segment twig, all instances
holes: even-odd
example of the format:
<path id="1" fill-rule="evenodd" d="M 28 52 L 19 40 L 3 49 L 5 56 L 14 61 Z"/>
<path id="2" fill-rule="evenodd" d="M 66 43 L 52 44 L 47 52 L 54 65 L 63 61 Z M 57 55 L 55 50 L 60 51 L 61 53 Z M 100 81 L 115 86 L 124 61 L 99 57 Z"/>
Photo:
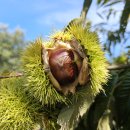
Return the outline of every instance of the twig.
<path id="1" fill-rule="evenodd" d="M 120 32 L 124 35 L 126 29 L 126 25 L 127 26 L 130 13 L 130 5 L 129 7 L 130 3 L 130 0 L 124 0 L 126 1 L 125 4 L 124 9 L 123 9 L 120 21 L 120 27 L 119 32 Z"/>
<path id="2" fill-rule="evenodd" d="M 16 77 L 20 77 L 24 75 L 22 73 L 18 73 L 14 75 L 1 76 L 0 75 L 0 79 L 11 78 Z"/>
<path id="3" fill-rule="evenodd" d="M 84 22 L 85 22 L 87 13 L 89 9 L 92 2 L 92 0 L 84 0 L 83 6 L 80 17 L 83 21 Z"/>
<path id="4" fill-rule="evenodd" d="M 115 70 L 126 69 L 130 68 L 130 64 L 125 64 L 127 65 L 110 65 L 108 68 L 108 70 Z M 19 77 L 23 76 L 23 73 L 16 73 L 15 75 L 1 76 L 0 75 L 0 79 L 11 78 L 15 77 Z"/>
<path id="5" fill-rule="evenodd" d="M 108 68 L 108 70 L 113 70 L 126 69 L 130 68 L 130 64 L 127 64 L 123 65 L 110 65 Z"/>

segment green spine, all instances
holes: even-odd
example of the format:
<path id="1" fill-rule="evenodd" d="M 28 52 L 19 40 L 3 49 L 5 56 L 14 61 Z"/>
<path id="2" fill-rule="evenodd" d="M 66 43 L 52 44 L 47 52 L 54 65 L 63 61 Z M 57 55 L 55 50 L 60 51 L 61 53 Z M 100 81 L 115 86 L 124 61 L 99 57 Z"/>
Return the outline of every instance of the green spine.
<path id="1" fill-rule="evenodd" d="M 24 68 L 24 72 L 27 80 L 26 87 L 30 93 L 44 105 L 49 105 L 56 106 L 54 105 L 58 102 L 62 102 L 66 103 L 66 98 L 58 93 L 55 88 L 54 88 L 52 83 L 50 81 L 46 73 L 45 72 L 44 66 L 42 62 L 42 52 L 41 54 L 42 49 L 42 45 L 43 43 L 41 39 L 39 39 L 35 41 L 35 42 L 28 46 L 28 47 L 24 52 L 22 58 Z"/>

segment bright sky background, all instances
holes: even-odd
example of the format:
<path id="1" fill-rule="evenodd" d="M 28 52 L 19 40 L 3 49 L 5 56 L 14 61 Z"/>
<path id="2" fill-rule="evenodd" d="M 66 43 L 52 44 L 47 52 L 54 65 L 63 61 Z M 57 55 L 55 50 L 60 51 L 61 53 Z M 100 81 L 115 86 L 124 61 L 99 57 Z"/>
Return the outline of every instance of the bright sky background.
<path id="1" fill-rule="evenodd" d="M 59 29 L 61 29 L 65 26 L 74 18 L 76 18 L 80 16 L 80 13 L 82 9 L 83 1 L 85 0 L 0 0 L 0 23 L 3 24 L 7 24 L 10 29 L 18 28 L 22 28 L 23 29 L 27 40 L 32 40 L 39 36 L 47 37 L 53 30 Z M 95 0 L 94 1 L 91 7 L 93 8 L 89 11 L 88 18 L 92 20 L 95 22 L 100 20 L 100 18 L 97 18 L 96 12 L 96 8 L 94 3 L 97 1 Z"/>
<path id="2" fill-rule="evenodd" d="M 62 29 L 64 27 L 74 18 L 79 17 L 82 9 L 83 1 L 85 0 L 0 0 L 0 24 L 4 24 L 3 23 L 8 25 L 9 29 L 22 28 L 25 34 L 26 41 L 27 40 L 33 40 L 40 36 L 45 37 L 49 36 L 54 30 Z M 93 0 L 93 2 L 89 11 L 87 18 L 92 21 L 93 24 L 100 22 L 104 22 L 105 20 L 100 18 L 97 14 L 97 12 L 101 13 L 102 9 L 97 8 L 95 4 L 97 0 Z M 115 23 L 116 25 L 115 27 L 117 27 L 117 21 L 119 20 L 121 14 L 120 13 L 115 17 L 111 18 L 109 22 L 113 24 Z M 125 6 L 119 4 L 119 6 L 115 6 L 120 10 Z M 100 36 L 100 39 L 102 43 L 103 43 L 105 39 L 104 36 Z"/>
<path id="3" fill-rule="evenodd" d="M 79 17 L 81 9 L 82 9 L 83 0 L 0 0 L 0 23 L 4 23 L 8 25 L 10 29 L 11 28 L 19 27 L 23 29 L 24 29 L 25 34 L 26 38 L 31 40 L 36 38 L 38 36 L 43 36 L 48 35 L 55 29 L 60 29 L 64 27 L 70 20 L 74 18 Z"/>
<path id="4" fill-rule="evenodd" d="M 24 29 L 26 37 L 30 39 L 34 39 L 36 37 L 40 35 L 45 36 L 43 35 L 47 35 L 56 29 L 61 29 L 69 23 L 72 19 L 80 16 L 80 14 L 84 0 L 0 0 L 0 23 L 4 23 L 8 25 L 10 29 L 11 28 L 19 27 L 23 29 Z M 91 23 L 98 23 L 100 20 L 100 23 L 102 19 L 98 17 L 96 13 L 101 11 L 99 10 L 101 9 L 97 9 L 95 2 L 98 0 L 93 0 L 93 2 L 90 9 L 87 17 L 93 22 Z M 111 24 L 112 23 L 117 21 L 116 18 L 110 20 Z"/>

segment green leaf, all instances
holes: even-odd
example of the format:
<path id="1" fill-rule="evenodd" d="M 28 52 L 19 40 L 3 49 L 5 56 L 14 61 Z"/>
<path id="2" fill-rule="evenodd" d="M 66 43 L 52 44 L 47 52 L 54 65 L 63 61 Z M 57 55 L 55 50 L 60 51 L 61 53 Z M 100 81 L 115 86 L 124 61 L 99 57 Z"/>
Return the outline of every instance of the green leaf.
<path id="1" fill-rule="evenodd" d="M 112 6 L 112 5 L 122 2 L 122 0 L 115 0 L 117 1 L 113 1 L 105 5 L 104 7 Z"/>
<path id="2" fill-rule="evenodd" d="M 130 100 L 130 69 L 126 69 L 119 73 L 119 81 L 120 83 L 116 90 L 115 95 L 114 93 L 115 98 L 116 108 L 118 121 L 118 125 L 119 127 L 123 126 L 125 127 L 129 127 L 128 129 L 130 129 L 129 122 L 130 117 L 129 112 L 130 114 L 130 104 L 129 106 Z"/>
<path id="3" fill-rule="evenodd" d="M 82 96 L 77 98 L 79 99 L 71 105 L 62 109 L 58 117 L 57 123 L 61 126 L 61 129 L 59 130 L 73 130 L 77 127 L 80 120 L 86 112 L 87 112 L 94 100 L 94 96 L 91 96 L 91 94 L 90 90 L 86 89 L 84 89 L 84 94 L 86 91 L 86 95 L 82 95 Z"/>
<path id="4" fill-rule="evenodd" d="M 101 14 L 97 12 L 97 14 L 103 21 L 104 19 L 104 18 Z"/>
<path id="5" fill-rule="evenodd" d="M 110 112 L 111 111 L 107 110 L 100 119 L 97 127 L 97 130 L 111 130 L 110 123 Z"/>

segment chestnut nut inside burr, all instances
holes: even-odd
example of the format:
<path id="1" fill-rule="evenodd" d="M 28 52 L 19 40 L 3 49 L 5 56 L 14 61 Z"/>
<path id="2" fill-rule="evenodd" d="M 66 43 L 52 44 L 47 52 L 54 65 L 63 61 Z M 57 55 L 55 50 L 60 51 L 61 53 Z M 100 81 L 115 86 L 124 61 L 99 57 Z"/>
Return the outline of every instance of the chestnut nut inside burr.
<path id="1" fill-rule="evenodd" d="M 72 50 L 68 50 L 68 49 L 63 48 L 61 49 L 53 50 L 49 57 L 49 63 L 51 71 L 53 75 L 59 83 L 61 85 L 66 85 L 70 83 L 74 82 L 74 81 L 78 76 L 80 70 L 79 70 L 81 67 L 81 63 L 80 66 L 76 64 L 75 58 L 75 54 L 77 58 L 78 57 L 81 62 L 81 58 L 82 59 L 78 54 L 79 53 L 73 53 L 73 51 Z"/>
<path id="2" fill-rule="evenodd" d="M 61 92 L 65 95 L 67 95 L 69 93 L 75 93 L 76 89 L 76 86 L 79 84 L 81 86 L 85 85 L 88 82 L 89 78 L 89 72 L 88 61 L 86 56 L 82 48 L 78 42 L 76 40 L 68 42 L 64 42 L 60 40 L 58 40 L 54 42 L 54 46 L 51 48 L 47 48 L 43 47 L 42 52 L 42 56 L 44 67 L 49 68 L 48 71 L 46 71 L 51 82 L 56 89 L 56 90 Z"/>

